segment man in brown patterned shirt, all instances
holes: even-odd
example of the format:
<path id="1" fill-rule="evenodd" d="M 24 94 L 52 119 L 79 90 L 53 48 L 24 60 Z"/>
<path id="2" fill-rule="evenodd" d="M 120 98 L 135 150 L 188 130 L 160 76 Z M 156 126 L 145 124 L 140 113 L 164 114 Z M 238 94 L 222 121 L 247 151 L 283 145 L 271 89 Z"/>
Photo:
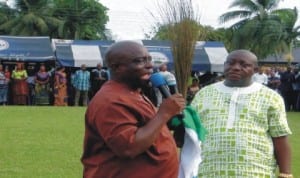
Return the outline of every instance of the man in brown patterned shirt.
<path id="1" fill-rule="evenodd" d="M 167 121 L 173 116 L 181 112 L 185 105 L 185 99 L 179 94 L 175 94 L 164 100 L 157 110 L 149 99 L 141 93 L 141 88 L 148 84 L 153 68 L 148 51 L 141 44 L 131 41 L 121 41 L 111 46 L 106 55 L 106 62 L 110 70 L 111 79 L 105 83 L 89 104 L 86 114 L 85 123 L 84 149 L 82 158 L 82 162 L 84 166 L 84 177 L 127 178 L 141 177 L 146 178 L 161 177 L 176 178 L 178 175 L 178 167 L 179 163 L 176 145 L 171 134 L 166 125 Z"/>

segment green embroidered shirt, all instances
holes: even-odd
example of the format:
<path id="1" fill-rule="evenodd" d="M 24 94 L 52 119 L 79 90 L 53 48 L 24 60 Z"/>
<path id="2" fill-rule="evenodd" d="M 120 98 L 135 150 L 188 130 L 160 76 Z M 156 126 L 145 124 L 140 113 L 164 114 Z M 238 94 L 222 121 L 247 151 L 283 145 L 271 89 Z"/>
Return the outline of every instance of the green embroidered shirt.
<path id="1" fill-rule="evenodd" d="M 287 135 L 291 133 L 287 122 L 283 99 L 278 93 L 258 83 L 254 83 L 248 87 L 227 87 L 221 81 L 201 89 L 196 95 L 191 105 L 195 107 L 201 118 L 204 126 L 207 130 L 206 140 L 202 145 L 203 161 L 200 166 L 199 172 L 200 177 L 222 178 L 241 177 L 245 178 L 262 177 L 275 177 L 276 163 L 274 155 L 274 150 L 272 141 L 272 137 L 278 137 Z"/>

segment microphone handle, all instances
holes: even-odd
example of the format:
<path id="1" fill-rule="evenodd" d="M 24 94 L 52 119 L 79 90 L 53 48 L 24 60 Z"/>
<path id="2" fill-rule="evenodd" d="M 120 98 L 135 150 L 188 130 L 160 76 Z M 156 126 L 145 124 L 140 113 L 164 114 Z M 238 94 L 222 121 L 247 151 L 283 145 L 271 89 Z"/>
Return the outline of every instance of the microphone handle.
<path id="1" fill-rule="evenodd" d="M 170 88 L 170 86 L 162 85 L 158 87 L 159 90 L 164 98 L 167 98 L 171 96 L 171 94 L 170 90 L 171 91 L 173 88 L 174 93 L 172 93 L 173 94 L 178 93 L 176 85 L 172 85 Z M 180 113 L 175 116 L 179 118 L 179 119 L 183 119 L 184 117 L 184 116 L 183 112 Z"/>
<path id="2" fill-rule="evenodd" d="M 170 85 L 168 86 L 170 90 L 171 95 L 172 94 L 178 93 L 178 90 L 176 85 Z"/>
<path id="3" fill-rule="evenodd" d="M 164 98 L 167 98 L 171 96 L 171 94 L 168 87 L 169 86 L 163 85 L 159 86 L 158 88 Z"/>

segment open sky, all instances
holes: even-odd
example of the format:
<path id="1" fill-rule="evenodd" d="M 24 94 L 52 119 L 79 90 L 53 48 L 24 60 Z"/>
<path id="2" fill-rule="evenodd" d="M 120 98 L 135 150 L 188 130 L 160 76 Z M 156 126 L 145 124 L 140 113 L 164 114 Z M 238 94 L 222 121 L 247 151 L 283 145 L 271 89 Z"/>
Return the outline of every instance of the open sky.
<path id="1" fill-rule="evenodd" d="M 134 40 L 139 39 L 143 39 L 145 33 L 149 33 L 153 25 L 155 25 L 155 18 L 150 14 L 157 12 L 157 0 L 100 0 L 98 1 L 108 8 L 109 8 L 108 14 L 110 19 L 109 23 L 107 24 L 107 28 L 111 30 L 113 35 L 115 39 L 121 40 L 128 39 Z M 218 24 L 218 17 L 222 14 L 226 12 L 230 11 L 229 6 L 234 0 L 192 0 L 195 5 L 196 9 L 198 9 L 200 14 L 200 23 L 205 25 L 209 25 L 215 27 L 225 27 L 230 24 Z M 279 8 L 289 7 L 290 8 L 296 7 L 300 13 L 300 0 L 280 0 Z M 297 24 L 300 24 L 300 19 L 299 17 Z M 158 2 L 161 4 L 162 0 Z"/>

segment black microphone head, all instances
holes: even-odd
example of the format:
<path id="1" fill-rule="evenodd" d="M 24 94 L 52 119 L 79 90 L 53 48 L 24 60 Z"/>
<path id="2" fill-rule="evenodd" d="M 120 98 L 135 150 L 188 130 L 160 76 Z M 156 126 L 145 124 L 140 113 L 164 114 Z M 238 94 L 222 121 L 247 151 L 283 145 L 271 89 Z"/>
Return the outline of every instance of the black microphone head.
<path id="1" fill-rule="evenodd" d="M 167 85 L 167 84 L 164 78 L 161 74 L 157 73 L 155 73 L 151 75 L 150 80 L 152 84 L 154 87 L 158 87 L 163 85 Z"/>

